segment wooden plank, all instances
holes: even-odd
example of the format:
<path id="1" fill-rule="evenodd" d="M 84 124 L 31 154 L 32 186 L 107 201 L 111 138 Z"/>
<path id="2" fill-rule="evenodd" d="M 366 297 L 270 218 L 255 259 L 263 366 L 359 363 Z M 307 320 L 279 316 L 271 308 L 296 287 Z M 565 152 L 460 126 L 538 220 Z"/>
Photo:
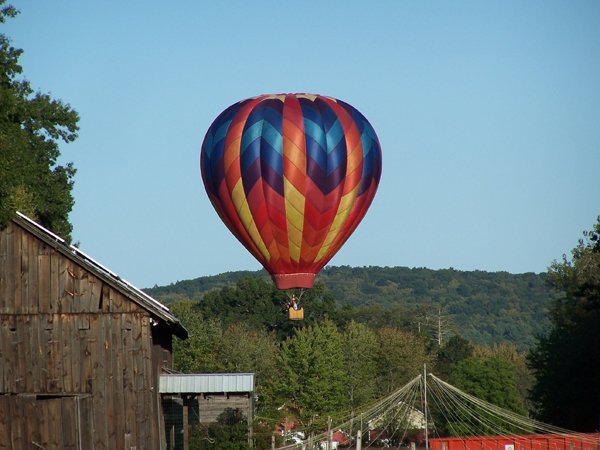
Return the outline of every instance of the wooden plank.
<path id="1" fill-rule="evenodd" d="M 107 446 L 110 448 L 118 448 L 117 443 L 115 409 L 115 380 L 114 351 L 115 343 L 113 337 L 112 329 L 114 325 L 113 322 L 113 314 L 103 314 L 106 348 L 104 352 L 104 359 L 106 383 L 105 387 L 106 397 L 106 405 L 105 409 L 107 418 L 108 437 Z"/>
<path id="2" fill-rule="evenodd" d="M 91 332 L 97 339 L 92 356 L 94 370 L 93 391 L 93 405 L 95 425 L 94 436 L 94 444 L 96 449 L 108 449 L 108 425 L 107 402 L 109 395 L 106 390 L 107 382 L 106 360 L 105 355 L 108 351 L 108 346 L 106 320 L 106 314 L 95 314 L 90 324 Z"/>
<path id="3" fill-rule="evenodd" d="M 17 341 L 16 330 L 11 323 L 15 322 L 17 318 L 13 315 L 9 316 L 4 316 L 2 323 L 2 342 L 0 343 L 2 346 L 2 353 L 4 357 L 5 364 L 3 364 L 4 368 L 3 372 L 4 388 L 3 392 L 12 393 L 17 393 L 15 380 L 16 376 L 15 371 L 15 361 L 18 355 L 15 343 Z"/>
<path id="4" fill-rule="evenodd" d="M 29 311 L 32 313 L 39 313 L 39 293 L 38 280 L 39 248 L 39 242 L 34 236 L 28 236 L 29 240 L 28 248 L 29 250 L 28 288 L 29 296 Z"/>
<path id="5" fill-rule="evenodd" d="M 86 273 L 87 293 L 88 294 L 84 309 L 88 312 L 96 312 L 99 308 L 100 301 L 100 297 L 102 292 L 102 282 L 97 278 L 90 273 Z"/>
<path id="6" fill-rule="evenodd" d="M 18 377 L 20 381 L 17 385 L 18 392 L 33 393 L 33 374 L 31 362 L 35 357 L 32 353 L 31 338 L 31 328 L 33 322 L 37 322 L 32 315 L 20 315 L 17 329 L 19 345 L 18 346 L 18 359 L 19 373 Z"/>
<path id="7" fill-rule="evenodd" d="M 111 345 L 110 352 L 112 367 L 112 381 L 114 433 L 116 444 L 113 448 L 124 448 L 124 432 L 125 408 L 130 406 L 125 404 L 125 392 L 123 384 L 124 364 L 125 357 L 122 338 L 122 314 L 111 314 Z"/>
<path id="8" fill-rule="evenodd" d="M 63 363 L 62 356 L 62 326 L 59 313 L 53 316 L 52 328 L 48 330 L 49 334 L 48 338 L 47 357 L 46 362 L 48 370 L 47 381 L 47 393 L 59 393 L 64 391 L 62 382 L 63 376 L 62 367 Z"/>
<path id="9" fill-rule="evenodd" d="M 74 306 L 74 299 L 75 295 L 73 277 L 69 275 L 73 273 L 73 264 L 67 258 L 60 254 L 58 274 L 59 287 L 60 305 L 60 312 L 65 313 L 70 313 L 74 311 L 73 304 Z"/>
<path id="10" fill-rule="evenodd" d="M 40 351 L 39 360 L 39 392 L 47 392 L 48 383 L 50 378 L 49 371 L 49 364 L 51 360 L 52 351 L 51 348 L 52 333 L 54 322 L 53 315 L 49 314 L 40 315 L 41 319 L 39 326 L 39 353 Z"/>
<path id="11" fill-rule="evenodd" d="M 189 450 L 189 395 L 183 395 L 183 421 L 182 419 L 183 425 L 183 450 Z"/>
<path id="12" fill-rule="evenodd" d="M 110 293 L 110 312 L 114 313 L 118 313 L 123 311 L 124 303 L 124 299 L 122 294 L 116 290 L 111 288 Z"/>
<path id="13" fill-rule="evenodd" d="M 81 278 L 83 275 L 83 271 L 81 267 L 74 263 L 70 263 L 68 267 L 67 273 L 67 277 L 72 286 L 70 291 L 73 295 L 72 296 L 72 303 L 71 307 L 70 312 L 74 313 L 78 313 L 82 312 L 81 307 L 81 298 L 85 293 L 81 285 Z"/>
<path id="14" fill-rule="evenodd" d="M 44 246 L 38 249 L 37 276 L 38 302 L 38 311 L 41 313 L 51 313 L 51 303 L 50 299 L 51 293 L 50 279 L 51 269 L 51 259 Z"/>
<path id="15" fill-rule="evenodd" d="M 61 328 L 61 332 L 60 336 L 61 346 L 62 376 L 63 392 L 69 393 L 73 392 L 73 371 L 74 359 L 78 360 L 79 346 L 79 342 L 77 338 L 77 334 L 78 326 L 76 322 L 78 316 L 71 314 L 61 314 L 60 318 Z"/>
<path id="16" fill-rule="evenodd" d="M 5 299 L 5 313 L 13 313 L 17 312 L 17 306 L 14 300 L 15 296 L 15 268 L 16 264 L 15 257 L 15 243 L 14 245 L 15 235 L 14 227 L 11 223 L 7 228 L 5 232 L 6 264 L 4 284 L 3 283 L 4 288 L 2 294 Z"/>
<path id="17" fill-rule="evenodd" d="M 77 297 L 76 311 L 88 313 L 91 312 L 96 312 L 99 308 L 100 298 L 102 286 L 102 282 L 96 277 L 81 267 L 76 267 L 75 290 Z"/>
<path id="18" fill-rule="evenodd" d="M 83 359 L 80 368 L 81 391 L 89 394 L 93 393 L 93 386 L 96 379 L 96 375 L 93 364 L 94 362 L 94 355 L 98 338 L 94 331 L 97 327 L 98 320 L 97 315 L 89 314 L 87 318 L 88 320 L 89 328 L 85 330 L 80 329 L 80 338 L 82 345 L 81 350 Z"/>
<path id="19" fill-rule="evenodd" d="M 36 395 L 19 395 L 23 410 L 25 419 L 23 422 L 25 441 L 28 446 L 41 440 L 41 434 L 40 436 L 38 421 L 35 419 L 38 413 L 37 408 Z"/>
<path id="20" fill-rule="evenodd" d="M 82 367 L 84 359 L 83 350 L 85 347 L 85 343 L 81 338 L 82 326 L 87 326 L 89 329 L 89 324 L 87 322 L 88 317 L 84 314 L 73 314 L 71 317 L 71 327 L 69 335 L 69 339 L 71 343 L 71 357 L 70 361 L 71 365 L 71 381 L 72 379 L 71 391 L 75 393 L 81 393 L 83 380 L 81 379 Z"/>
<path id="21" fill-rule="evenodd" d="M 8 241 L 8 230 L 9 226 L 4 229 L 0 229 L 0 313 L 9 313 L 8 290 Z"/>
<path id="22" fill-rule="evenodd" d="M 4 439 L 0 439 L 0 450 L 8 450 L 12 449 L 11 443 L 8 438 L 11 434 L 11 430 L 12 426 L 11 421 L 11 410 L 10 395 L 6 395 L 0 394 L 0 436 L 7 437 Z M 0 359 L 0 365 L 2 362 Z"/>
<path id="23" fill-rule="evenodd" d="M 33 317 L 30 327 L 29 351 L 31 358 L 29 361 L 29 368 L 31 375 L 31 382 L 32 390 L 29 392 L 37 393 L 41 392 L 41 384 L 40 386 L 42 360 L 44 356 L 41 346 L 40 338 L 46 325 L 46 316 L 38 314 Z"/>
<path id="24" fill-rule="evenodd" d="M 77 407 L 77 397 L 63 397 L 61 400 L 61 418 L 60 422 L 61 426 L 61 433 L 62 437 L 61 448 L 67 450 L 77 450 L 78 434 L 79 429 L 77 420 L 78 416 Z"/>
<path id="25" fill-rule="evenodd" d="M 45 448 L 54 449 L 62 448 L 62 438 L 61 415 L 61 401 L 60 397 L 49 397 L 47 398 L 41 398 L 39 401 L 41 415 L 45 416 L 47 424 L 47 433 L 46 437 L 42 436 L 42 444 Z"/>
<path id="26" fill-rule="evenodd" d="M 110 305 L 111 301 L 110 298 L 111 294 L 111 290 L 110 286 L 105 283 L 102 283 L 100 301 L 99 300 L 98 310 L 102 312 L 109 312 L 110 310 Z"/>
<path id="27" fill-rule="evenodd" d="M 14 290 L 13 297 L 14 313 L 22 313 L 24 312 L 23 308 L 21 290 L 21 278 L 20 274 L 21 266 L 21 234 L 23 230 L 17 227 L 10 241 L 10 245 L 12 245 L 12 266 L 11 270 L 12 282 Z"/>
<path id="28" fill-rule="evenodd" d="M 26 386 L 27 370 L 27 362 L 29 361 L 24 354 L 26 348 L 29 340 L 27 331 L 28 321 L 28 316 L 22 315 L 14 315 L 15 329 L 12 335 L 12 340 L 14 352 L 12 362 L 15 369 L 14 372 L 14 392 L 19 393 L 27 392 Z"/>
<path id="29" fill-rule="evenodd" d="M 36 416 L 38 423 L 39 436 L 38 445 L 44 448 L 48 445 L 50 430 L 50 426 L 43 402 L 44 401 L 38 398 L 36 407 L 37 409 Z"/>
<path id="30" fill-rule="evenodd" d="M 94 437 L 94 425 L 93 402 L 92 396 L 81 396 L 77 397 L 78 407 L 78 441 L 77 450 L 86 450 L 93 447 Z"/>
<path id="31" fill-rule="evenodd" d="M 23 231 L 20 234 L 20 265 L 18 273 L 19 277 L 18 284 L 19 282 L 21 293 L 21 309 L 22 313 L 30 313 L 29 282 L 29 235 Z"/>
<path id="32" fill-rule="evenodd" d="M 122 357 L 123 363 L 122 378 L 124 405 L 123 412 L 124 432 L 130 435 L 131 442 L 135 442 L 135 437 L 137 436 L 136 429 L 137 399 L 135 387 L 135 355 L 136 349 L 132 337 L 132 331 L 133 321 L 130 314 L 120 314 L 121 343 L 120 344 L 123 350 Z"/>
<path id="33" fill-rule="evenodd" d="M 50 255 L 50 277 L 49 275 L 50 294 L 49 298 L 51 311 L 60 313 L 61 309 L 60 298 L 61 298 L 60 291 L 59 278 L 60 262 L 61 256 L 55 251 L 51 251 Z"/>
<path id="34" fill-rule="evenodd" d="M 144 361 L 143 356 L 144 350 L 141 344 L 142 324 L 142 315 L 135 312 L 132 316 L 130 335 L 131 333 L 131 361 L 133 376 L 133 387 L 135 394 L 135 428 L 138 439 L 138 446 L 145 448 L 148 446 L 150 431 L 150 427 L 148 423 L 148 419 L 152 403 L 152 397 L 147 395 L 149 388 L 145 386 L 144 379 L 145 374 L 151 380 L 151 373 L 144 374 Z"/>
<path id="35" fill-rule="evenodd" d="M 25 437 L 23 433 L 23 424 L 25 420 L 21 406 L 19 395 L 10 395 L 9 397 L 10 405 L 12 426 L 10 436 L 12 445 L 14 450 L 26 449 L 25 441 Z"/>
<path id="36" fill-rule="evenodd" d="M 5 372 L 4 368 L 10 364 L 8 342 L 9 337 L 8 328 L 8 316 L 0 314 L 0 395 L 8 392 L 7 385 L 5 378 Z M 2 412 L 0 409 L 0 420 Z"/>
<path id="37" fill-rule="evenodd" d="M 164 429 L 164 420 L 159 389 L 159 380 L 161 364 L 160 356 L 157 356 L 154 343 L 149 316 L 147 313 L 141 315 L 141 340 L 143 351 L 143 381 L 145 389 L 150 389 L 151 395 L 151 400 L 148 404 L 148 424 L 150 433 L 151 443 L 160 442 L 164 434 L 159 431 Z M 162 353 L 159 350 L 158 354 Z"/>

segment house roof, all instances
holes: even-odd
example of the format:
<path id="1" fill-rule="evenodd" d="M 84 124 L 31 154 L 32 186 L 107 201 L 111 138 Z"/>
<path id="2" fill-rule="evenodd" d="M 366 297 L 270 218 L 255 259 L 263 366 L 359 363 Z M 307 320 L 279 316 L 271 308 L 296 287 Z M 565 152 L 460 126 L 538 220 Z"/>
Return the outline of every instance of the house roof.
<path id="1" fill-rule="evenodd" d="M 245 393 L 254 391 L 254 373 L 222 373 L 216 374 L 212 374 L 161 374 L 159 389 L 161 394 L 194 393 Z"/>
<path id="2" fill-rule="evenodd" d="M 75 246 L 68 244 L 64 239 L 50 231 L 22 213 L 18 212 L 13 221 L 74 262 L 80 265 L 107 283 L 147 311 L 153 316 L 169 325 L 175 335 L 182 339 L 188 338 L 188 332 L 176 317 L 171 313 L 167 307 L 95 260 Z"/>

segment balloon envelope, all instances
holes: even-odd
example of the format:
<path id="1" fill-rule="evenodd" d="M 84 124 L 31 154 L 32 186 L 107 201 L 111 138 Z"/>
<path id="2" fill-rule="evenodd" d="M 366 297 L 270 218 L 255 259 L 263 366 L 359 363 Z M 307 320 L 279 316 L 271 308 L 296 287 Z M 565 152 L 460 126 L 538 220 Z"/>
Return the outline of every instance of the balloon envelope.
<path id="1" fill-rule="evenodd" d="M 201 173 L 206 190 L 215 209 L 228 228 L 272 276 L 278 288 L 312 287 L 316 274 L 335 254 L 362 220 L 375 194 L 381 175 L 381 148 L 373 128 L 360 112 L 348 104 L 330 97 L 306 94 L 283 94 L 279 95 L 263 95 L 238 102 L 221 113 L 206 133 L 201 152 Z"/>

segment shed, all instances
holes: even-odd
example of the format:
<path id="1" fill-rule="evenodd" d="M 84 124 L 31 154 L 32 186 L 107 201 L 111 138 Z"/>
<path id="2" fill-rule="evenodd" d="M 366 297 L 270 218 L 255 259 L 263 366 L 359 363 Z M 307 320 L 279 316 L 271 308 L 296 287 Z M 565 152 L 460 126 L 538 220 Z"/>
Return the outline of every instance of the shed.
<path id="1" fill-rule="evenodd" d="M 227 409 L 237 409 L 246 417 L 248 428 L 248 445 L 252 447 L 252 427 L 255 389 L 253 373 L 223 373 L 201 374 L 186 374 L 173 373 L 160 375 L 160 392 L 163 397 L 163 407 L 165 411 L 167 434 L 167 449 L 177 448 L 178 437 L 181 436 L 183 448 L 187 448 L 189 425 L 202 423 L 206 424 L 216 422 L 220 414 Z"/>
<path id="2" fill-rule="evenodd" d="M 172 337 L 187 338 L 187 331 L 169 309 L 84 253 L 22 214 L 18 214 L 0 233 L 0 437 L 0 449 L 22 450 L 34 448 L 59 449 L 160 449 L 165 447 L 166 440 L 159 388 L 161 370 L 172 366 Z"/>

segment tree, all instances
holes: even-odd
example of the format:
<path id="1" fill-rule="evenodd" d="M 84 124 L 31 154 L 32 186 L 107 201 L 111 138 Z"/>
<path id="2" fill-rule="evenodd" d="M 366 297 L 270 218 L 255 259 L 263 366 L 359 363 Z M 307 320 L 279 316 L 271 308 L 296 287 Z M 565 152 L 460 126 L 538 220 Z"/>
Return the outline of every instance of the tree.
<path id="1" fill-rule="evenodd" d="M 451 384 L 468 393 L 480 399 L 501 407 L 521 414 L 526 413 L 517 390 L 517 374 L 516 367 L 499 355 L 494 355 L 486 357 L 474 355 L 457 363 L 451 377 Z"/>
<path id="2" fill-rule="evenodd" d="M 522 400 L 519 395 L 517 384 L 517 371 L 515 366 L 498 354 L 488 356 L 474 355 L 462 360 L 455 365 L 450 380 L 451 384 L 469 394 L 494 405 L 522 415 L 526 413 Z M 459 436 L 462 433 L 468 434 L 472 433 L 470 422 L 473 422 L 467 416 L 463 417 L 463 412 L 457 411 L 456 416 L 459 420 L 452 424 L 450 428 L 458 431 Z M 494 423 L 494 419 L 489 418 L 481 423 L 476 433 L 485 434 L 496 433 L 500 430 L 506 430 L 507 426 L 500 423 Z M 472 413 L 476 416 L 484 413 L 476 411 Z"/>
<path id="3" fill-rule="evenodd" d="M 378 396 L 383 396 L 393 392 L 421 373 L 423 369 L 423 365 L 429 362 L 424 339 L 396 328 L 382 328 L 377 331 L 377 374 Z"/>
<path id="4" fill-rule="evenodd" d="M 523 405 L 527 410 L 531 410 L 531 403 L 528 398 L 528 392 L 531 388 L 533 381 L 533 376 L 531 371 L 527 365 L 527 354 L 523 352 L 518 351 L 517 347 L 513 344 L 507 343 L 503 343 L 489 347 L 483 347 L 477 346 L 474 353 L 479 356 L 488 357 L 498 357 L 513 367 L 515 374 L 516 386 L 519 398 L 519 403 Z"/>
<path id="5" fill-rule="evenodd" d="M 279 418 L 277 411 L 277 397 L 272 388 L 280 378 L 280 371 L 277 365 L 278 350 L 278 344 L 273 333 L 262 330 L 251 329 L 246 323 L 240 322 L 228 326 L 222 336 L 219 348 L 219 367 L 226 372 L 253 372 L 256 378 L 257 409 L 263 418 L 271 417 L 275 420 Z"/>
<path id="6" fill-rule="evenodd" d="M 534 373 L 535 381 L 530 393 L 531 398 L 538 409 L 539 418 L 552 424 L 579 431 L 590 431 L 597 430 L 600 412 L 600 353 L 598 344 L 600 340 L 600 216 L 591 231 L 584 233 L 584 237 L 573 250 L 571 261 L 565 255 L 560 262 L 554 261 L 549 269 L 549 283 L 562 295 L 554 301 L 549 311 L 551 326 L 548 334 L 539 338 L 529 357 L 529 364 Z"/>
<path id="7" fill-rule="evenodd" d="M 449 339 L 445 345 L 439 349 L 436 362 L 436 374 L 443 379 L 449 379 L 455 365 L 461 361 L 473 355 L 474 347 L 468 340 L 456 335 Z"/>
<path id="8" fill-rule="evenodd" d="M 363 324 L 352 321 L 346 327 L 343 334 L 343 350 L 347 375 L 347 381 L 345 389 L 349 405 L 353 409 L 374 399 L 376 386 L 374 375 L 376 371 L 376 357 L 377 339 L 375 334 L 370 328 Z"/>
<path id="9" fill-rule="evenodd" d="M 280 352 L 280 361 L 283 371 L 280 387 L 281 398 L 287 399 L 286 403 L 289 408 L 295 411 L 301 423 L 307 430 L 313 431 L 325 425 L 325 415 L 339 411 L 347 404 L 344 395 L 344 386 L 346 382 L 346 372 L 344 368 L 344 358 L 342 348 L 342 338 L 335 325 L 331 320 L 325 320 L 316 325 L 298 329 L 293 337 L 285 341 Z"/>
<path id="10" fill-rule="evenodd" d="M 181 301 L 171 305 L 171 312 L 181 319 L 182 325 L 189 331 L 189 337 L 185 340 L 176 339 L 173 343 L 173 351 L 174 367 L 178 370 L 185 372 L 207 372 L 220 371 L 221 367 L 218 359 L 223 332 L 220 321 L 213 319 L 206 320 L 193 302 L 189 301 Z"/>
<path id="11" fill-rule="evenodd" d="M 321 283 L 315 283 L 314 287 L 303 294 L 300 303 L 305 311 L 304 321 L 300 322 L 290 321 L 287 316 L 287 307 L 290 301 L 285 292 L 277 289 L 272 282 L 258 277 L 244 277 L 236 282 L 235 287 L 226 287 L 208 292 L 204 296 L 199 303 L 198 307 L 205 316 L 219 318 L 226 325 L 243 321 L 254 329 L 264 329 L 275 332 L 279 340 L 283 340 L 287 337 L 291 337 L 296 329 L 306 324 L 314 324 L 324 319 L 335 315 L 335 302 L 331 293 L 327 291 Z"/>
<path id="12" fill-rule="evenodd" d="M 6 224 L 15 213 L 20 210 L 51 230 L 69 240 L 72 227 L 67 217 L 74 203 L 71 192 L 75 170 L 71 162 L 65 165 L 56 164 L 59 156 L 59 141 L 71 142 L 77 138 L 79 116 L 69 105 L 53 99 L 49 95 L 34 91 L 29 82 L 21 75 L 23 70 L 18 61 L 23 51 L 12 46 L 10 40 L 4 34 L 0 35 L 0 227 Z M 17 15 L 18 11 L 11 6 L 5 6 L 5 0 L 0 0 L 0 24 Z"/>

